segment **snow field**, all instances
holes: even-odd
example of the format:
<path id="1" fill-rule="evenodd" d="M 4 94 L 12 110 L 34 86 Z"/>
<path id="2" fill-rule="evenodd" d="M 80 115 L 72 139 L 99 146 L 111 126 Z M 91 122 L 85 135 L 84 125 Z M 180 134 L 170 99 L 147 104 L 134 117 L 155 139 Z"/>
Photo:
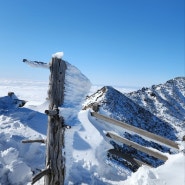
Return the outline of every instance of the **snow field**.
<path id="1" fill-rule="evenodd" d="M 111 148 L 104 138 L 104 131 L 111 129 L 106 125 L 99 127 L 95 119 L 90 117 L 89 110 L 81 110 L 82 104 L 85 99 L 85 93 L 90 94 L 97 89 L 97 86 L 91 88 L 90 93 L 89 92 L 90 85 L 88 80 L 82 75 L 78 80 L 73 83 L 73 78 L 77 78 L 79 71 L 75 69 L 71 65 L 71 71 L 76 72 L 73 74 L 68 74 L 69 78 L 67 83 L 71 82 L 71 86 L 79 88 L 74 88 L 66 87 L 66 93 L 70 92 L 72 100 L 69 95 L 65 101 L 64 106 L 60 108 L 60 113 L 64 118 L 67 125 L 71 125 L 72 129 L 66 129 L 65 136 L 65 147 L 64 151 L 66 159 L 66 174 L 65 185 L 125 185 L 185 185 L 185 156 L 182 151 L 185 149 L 185 144 L 179 141 L 181 153 L 172 155 L 168 155 L 168 161 L 163 165 L 157 168 L 149 168 L 145 166 L 141 167 L 136 173 L 129 172 L 117 165 L 113 164 L 107 160 L 107 150 Z M 4 80 L 0 85 L 0 185 L 30 185 L 32 177 L 41 170 L 45 168 L 44 162 L 45 156 L 45 145 L 37 143 L 27 144 L 22 144 L 21 141 L 25 139 L 45 139 L 46 135 L 47 119 L 43 113 L 48 106 L 48 102 L 46 101 L 48 86 L 47 82 L 8 81 Z M 6 96 L 9 91 L 14 91 L 18 98 L 28 101 L 24 108 L 19 108 L 13 107 L 8 101 L 6 107 Z M 43 178 L 35 184 L 38 185 L 43 185 Z M 83 88 L 78 86 L 83 79 Z M 74 89 L 78 90 L 75 93 Z M 105 114 L 107 112 L 100 112 Z"/>

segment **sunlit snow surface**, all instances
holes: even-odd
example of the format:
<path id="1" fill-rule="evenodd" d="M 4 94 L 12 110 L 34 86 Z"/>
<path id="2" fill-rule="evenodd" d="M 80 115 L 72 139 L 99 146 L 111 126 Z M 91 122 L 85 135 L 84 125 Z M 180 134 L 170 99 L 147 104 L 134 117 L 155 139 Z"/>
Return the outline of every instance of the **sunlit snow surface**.
<path id="1" fill-rule="evenodd" d="M 106 151 L 112 147 L 109 144 L 105 142 L 103 137 L 97 129 L 93 126 L 89 120 L 89 110 L 81 111 L 81 106 L 85 98 L 86 93 L 91 94 L 102 86 L 92 86 L 89 91 L 90 84 L 88 79 L 82 75 L 79 79 L 83 80 L 84 88 L 79 88 L 79 80 L 73 81 L 76 78 L 75 73 L 66 79 L 70 83 L 74 82 L 74 86 L 76 85 L 78 93 L 75 93 L 75 89 L 66 88 L 66 93 L 71 92 L 71 100 L 69 94 L 66 94 L 66 101 L 61 109 L 61 113 L 65 118 L 66 124 L 72 125 L 71 129 L 66 130 L 65 142 L 66 160 L 67 167 L 65 184 L 68 185 L 76 184 L 109 185 L 124 185 L 128 184 L 133 185 L 181 185 L 185 184 L 185 157 L 182 152 L 175 155 L 169 155 L 169 160 L 163 165 L 155 169 L 145 167 L 141 167 L 135 174 L 119 168 L 119 166 L 112 167 L 106 160 Z M 48 81 L 45 82 L 20 80 L 0 80 L 0 185 L 22 185 L 31 184 L 31 178 L 37 173 L 45 167 L 44 163 L 45 153 L 45 145 L 36 143 L 28 144 L 22 144 L 21 141 L 25 139 L 45 139 L 47 126 L 47 118 L 44 112 L 48 107 L 48 102 L 46 101 L 48 86 Z M 20 98 L 29 102 L 22 108 L 15 107 L 7 96 L 7 93 L 12 91 Z M 74 72 L 75 72 L 78 77 L 79 71 L 71 66 L 68 67 Z M 43 178 L 35 184 L 39 185 L 43 185 Z M 80 95 L 75 97 L 80 91 L 84 92 Z M 183 146 L 181 143 L 181 150 L 183 150 Z M 123 92 L 124 88 L 119 87 Z M 128 93 L 128 88 L 124 90 Z"/>
<path id="2" fill-rule="evenodd" d="M 137 172 L 132 174 L 127 180 L 122 183 L 122 185 L 184 185 L 185 183 L 185 154 L 181 153 L 175 155 L 169 156 L 169 160 L 163 165 L 155 169 L 152 169 L 148 167 L 144 166 L 140 168 Z"/>

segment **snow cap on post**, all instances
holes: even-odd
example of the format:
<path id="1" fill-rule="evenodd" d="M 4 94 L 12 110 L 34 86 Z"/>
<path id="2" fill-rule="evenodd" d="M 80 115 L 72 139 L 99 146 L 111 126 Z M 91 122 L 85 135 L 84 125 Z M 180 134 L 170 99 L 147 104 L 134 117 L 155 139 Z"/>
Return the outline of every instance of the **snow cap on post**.
<path id="1" fill-rule="evenodd" d="M 62 59 L 62 58 L 64 54 L 63 52 L 57 52 L 54 54 L 52 54 L 52 58 Z"/>

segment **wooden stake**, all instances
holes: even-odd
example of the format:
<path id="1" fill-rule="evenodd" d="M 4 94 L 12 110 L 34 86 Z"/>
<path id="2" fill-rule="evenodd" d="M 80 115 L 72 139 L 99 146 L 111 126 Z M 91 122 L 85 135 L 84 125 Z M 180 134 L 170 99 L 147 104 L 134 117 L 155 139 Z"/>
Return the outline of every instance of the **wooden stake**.
<path id="1" fill-rule="evenodd" d="M 131 147 L 143 152 L 147 154 L 163 161 L 167 161 L 168 159 L 168 157 L 158 152 L 152 150 L 148 148 L 142 146 L 132 141 L 130 141 L 116 134 L 109 132 L 107 132 L 106 136 L 120 142 L 125 144 Z"/>
<path id="2" fill-rule="evenodd" d="M 50 103 L 49 106 L 49 110 L 45 112 L 48 113 L 48 128 L 47 132 L 46 153 L 46 168 L 50 168 L 50 173 L 45 176 L 45 185 L 64 185 L 65 165 L 65 160 L 63 155 L 62 154 L 62 149 L 64 146 L 64 130 L 65 132 L 64 122 L 63 118 L 59 116 L 58 109 L 58 107 L 62 105 L 63 104 L 64 96 L 64 81 L 65 75 L 66 65 L 65 61 L 62 60 L 57 58 L 52 58 L 52 61 L 50 65 L 50 69 L 51 73 L 50 78 L 48 95 Z"/>
<path id="3" fill-rule="evenodd" d="M 48 98 L 47 98 L 50 102 L 49 106 L 49 110 L 44 111 L 48 116 L 48 122 L 47 137 L 46 141 L 40 140 L 31 140 L 21 141 L 24 143 L 41 142 L 45 142 L 46 144 L 46 170 L 45 170 L 34 177 L 32 183 L 33 184 L 37 181 L 44 176 L 45 176 L 45 178 L 44 185 L 63 185 L 64 183 L 65 169 L 65 160 L 63 155 L 62 154 L 62 150 L 64 146 L 64 133 L 66 126 L 62 117 L 59 116 L 59 111 L 58 107 L 62 105 L 63 104 L 64 96 L 64 89 L 65 71 L 67 67 L 65 62 L 61 59 L 54 57 L 53 57 L 51 62 L 49 65 L 51 74 L 50 77 L 49 87 L 48 94 Z M 34 62 L 23 59 L 23 62 L 34 64 L 34 65 L 48 68 L 48 65 L 46 63 L 34 61 Z M 11 96 L 15 93 L 9 92 L 8 96 Z"/>
<path id="4" fill-rule="evenodd" d="M 135 132 L 137 134 L 141 135 L 150 139 L 151 140 L 153 140 L 158 143 L 161 144 L 165 145 L 171 148 L 179 149 L 179 148 L 178 144 L 173 141 L 170 140 L 161 136 L 157 135 L 142 129 L 136 127 L 120 121 L 110 118 L 95 112 L 91 112 L 91 115 L 97 118 L 107 122 L 123 128 L 127 130 L 128 131 Z"/>
<path id="5" fill-rule="evenodd" d="M 42 171 L 35 176 L 32 180 L 32 185 L 39 180 L 44 176 L 50 174 L 50 169 L 46 169 Z"/>
<path id="6" fill-rule="evenodd" d="M 36 142 L 41 143 L 45 143 L 45 140 L 41 139 L 37 139 L 35 140 L 23 140 L 22 143 L 31 143 Z"/>

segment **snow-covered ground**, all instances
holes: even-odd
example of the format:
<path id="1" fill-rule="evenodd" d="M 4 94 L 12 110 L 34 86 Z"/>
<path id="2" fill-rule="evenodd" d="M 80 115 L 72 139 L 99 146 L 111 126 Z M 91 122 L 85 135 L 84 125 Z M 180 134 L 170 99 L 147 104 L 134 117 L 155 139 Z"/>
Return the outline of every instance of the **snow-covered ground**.
<path id="1" fill-rule="evenodd" d="M 80 109 L 85 98 L 75 100 L 75 90 L 73 90 L 73 103 L 66 101 L 64 105 L 61 109 L 61 114 L 64 115 L 66 123 L 73 127 L 70 129 L 66 130 L 65 140 L 66 162 L 66 175 L 65 184 L 70 185 L 74 184 L 93 185 L 127 185 L 185 185 L 185 154 L 183 154 L 184 147 L 182 142 L 179 142 L 181 152 L 174 155 L 168 155 L 169 160 L 163 165 L 157 168 L 151 168 L 144 166 L 134 173 L 122 168 L 118 165 L 111 165 L 107 158 L 106 153 L 108 149 L 113 148 L 110 144 L 106 142 L 103 136 L 97 128 L 89 120 L 89 111 Z M 47 116 L 43 113 L 48 107 L 47 96 L 48 82 L 31 81 L 21 80 L 5 80 L 1 79 L 0 82 L 0 185 L 24 185 L 31 184 L 31 178 L 37 173 L 44 168 L 45 149 L 45 145 L 37 143 L 27 144 L 20 143 L 23 139 L 46 139 L 47 121 Z M 27 102 L 25 106 L 21 108 L 16 107 L 8 96 L 7 97 L 8 92 L 14 92 L 19 99 L 26 100 Z M 88 93 L 91 94 L 101 87 L 99 86 L 92 86 Z M 118 88 L 123 92 L 129 92 L 128 88 Z M 87 79 L 82 76 L 85 86 L 89 83 Z M 78 92 L 83 90 L 85 94 L 87 90 L 84 85 L 84 89 L 77 88 Z M 43 179 L 42 179 L 35 184 L 39 185 L 43 184 Z M 74 85 L 78 85 L 79 81 L 76 81 Z"/>

